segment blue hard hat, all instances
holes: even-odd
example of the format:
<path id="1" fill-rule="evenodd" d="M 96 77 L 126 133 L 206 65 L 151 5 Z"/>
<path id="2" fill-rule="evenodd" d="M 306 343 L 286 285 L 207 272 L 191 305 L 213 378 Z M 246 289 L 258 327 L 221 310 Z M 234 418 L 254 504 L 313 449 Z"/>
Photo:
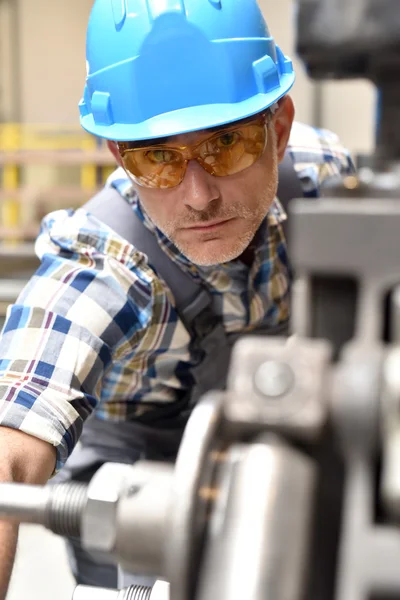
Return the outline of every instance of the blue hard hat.
<path id="1" fill-rule="evenodd" d="M 222 125 L 254 115 L 271 106 L 290 90 L 295 78 L 292 62 L 284 55 L 271 36 L 256 0 L 96 0 L 90 17 L 87 36 L 87 76 L 83 99 L 80 103 L 81 124 L 85 130 L 99 137 L 121 141 L 135 141 L 158 138 Z"/>

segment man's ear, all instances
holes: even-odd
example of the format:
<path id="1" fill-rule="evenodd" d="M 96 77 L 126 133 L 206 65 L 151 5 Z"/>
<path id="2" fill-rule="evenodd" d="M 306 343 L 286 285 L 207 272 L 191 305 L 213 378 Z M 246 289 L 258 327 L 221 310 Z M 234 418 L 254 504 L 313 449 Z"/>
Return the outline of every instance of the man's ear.
<path id="1" fill-rule="evenodd" d="M 121 157 L 118 150 L 117 144 L 115 141 L 107 140 L 107 145 L 109 150 L 112 154 L 120 166 L 123 166 L 122 163 Z"/>
<path id="2" fill-rule="evenodd" d="M 279 163 L 283 160 L 288 143 L 293 122 L 295 114 L 295 110 L 292 98 L 287 94 L 283 99 L 279 101 L 278 108 L 274 115 L 272 120 L 277 136 L 277 150 Z"/>

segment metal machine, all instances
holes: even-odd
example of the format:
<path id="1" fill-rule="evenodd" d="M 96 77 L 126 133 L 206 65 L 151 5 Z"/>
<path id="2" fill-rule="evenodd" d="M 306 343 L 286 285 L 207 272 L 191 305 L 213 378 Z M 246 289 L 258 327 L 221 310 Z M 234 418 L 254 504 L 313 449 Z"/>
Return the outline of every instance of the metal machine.
<path id="1" fill-rule="evenodd" d="M 289 338 L 250 338 L 241 340 L 234 349 L 227 391 L 208 394 L 195 409 L 187 427 L 175 466 L 146 462 L 133 465 L 104 465 L 88 486 L 34 487 L 3 484 L 0 489 L 0 513 L 10 518 L 44 524 L 57 533 L 81 536 L 84 547 L 100 557 L 112 558 L 129 571 L 152 574 L 160 579 L 153 588 L 132 588 L 118 592 L 77 587 L 74 600 L 166 600 L 266 600 L 384 600 L 400 598 L 400 345 L 400 226 L 399 179 L 400 137 L 400 13 L 398 0 L 298 0 L 298 49 L 312 77 L 367 77 L 378 85 L 380 100 L 376 151 L 368 168 L 328 191 L 322 200 L 295 200 L 291 210 L 291 249 L 296 275 L 293 296 L 293 335 Z"/>

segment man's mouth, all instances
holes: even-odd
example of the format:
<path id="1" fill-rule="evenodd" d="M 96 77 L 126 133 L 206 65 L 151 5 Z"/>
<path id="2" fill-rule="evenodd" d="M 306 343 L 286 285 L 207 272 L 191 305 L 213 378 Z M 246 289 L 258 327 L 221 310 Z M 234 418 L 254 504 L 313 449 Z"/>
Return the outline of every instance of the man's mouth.
<path id="1" fill-rule="evenodd" d="M 220 227 L 224 225 L 233 220 L 233 218 L 228 218 L 230 219 L 216 220 L 197 224 L 186 228 L 187 230 L 194 231 L 211 231 Z"/>

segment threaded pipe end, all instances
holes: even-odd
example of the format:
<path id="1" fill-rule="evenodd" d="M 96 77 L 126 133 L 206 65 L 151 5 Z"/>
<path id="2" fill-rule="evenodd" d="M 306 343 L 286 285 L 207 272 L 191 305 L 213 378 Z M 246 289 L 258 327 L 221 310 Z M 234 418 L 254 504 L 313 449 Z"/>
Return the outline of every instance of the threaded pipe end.
<path id="1" fill-rule="evenodd" d="M 66 484 L 58 484 L 53 486 L 51 492 L 47 510 L 48 517 L 46 525 L 50 530 L 59 535 L 70 537 L 80 537 L 81 531 L 81 520 L 87 501 L 87 485 L 80 483 L 70 483 Z"/>
<path id="2" fill-rule="evenodd" d="M 130 587 L 126 590 L 125 594 L 122 600 L 150 600 L 152 591 L 152 587 L 136 585 Z"/>

